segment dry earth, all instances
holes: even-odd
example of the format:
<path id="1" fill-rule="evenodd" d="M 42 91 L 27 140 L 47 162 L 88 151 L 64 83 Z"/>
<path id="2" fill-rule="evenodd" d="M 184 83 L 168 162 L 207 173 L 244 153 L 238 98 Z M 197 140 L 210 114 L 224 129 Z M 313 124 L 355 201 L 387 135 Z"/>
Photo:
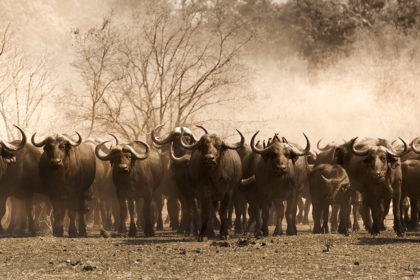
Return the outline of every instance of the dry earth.
<path id="1" fill-rule="evenodd" d="M 351 279 L 420 279 L 420 232 L 408 232 L 404 238 L 397 238 L 390 229 L 374 237 L 363 231 L 351 234 L 347 237 L 336 234 L 314 235 L 310 233 L 310 226 L 300 225 L 298 236 L 285 236 L 256 239 L 250 236 L 233 236 L 227 241 L 211 240 L 199 243 L 192 237 L 183 237 L 168 230 L 158 232 L 155 238 L 146 238 L 140 233 L 137 238 L 116 237 L 110 232 L 108 238 L 102 237 L 97 229 L 90 229 L 90 238 L 55 238 L 51 236 L 31 237 L 8 237 L 0 238 L 0 279 L 180 279 Z M 391 229 L 391 220 L 386 222 Z"/>

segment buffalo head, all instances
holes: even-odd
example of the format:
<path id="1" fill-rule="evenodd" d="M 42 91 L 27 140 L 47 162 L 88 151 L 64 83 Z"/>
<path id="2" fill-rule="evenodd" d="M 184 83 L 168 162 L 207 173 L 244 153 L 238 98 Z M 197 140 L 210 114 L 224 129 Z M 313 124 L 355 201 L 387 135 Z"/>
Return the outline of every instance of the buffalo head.
<path id="1" fill-rule="evenodd" d="M 252 150 L 256 153 L 261 155 L 264 161 L 269 167 L 274 174 L 280 177 L 287 174 L 293 170 L 293 166 L 299 157 L 308 155 L 310 150 L 310 143 L 306 135 L 304 134 L 307 143 L 305 149 L 301 150 L 296 147 L 292 144 L 286 142 L 280 141 L 278 137 L 274 137 L 273 139 L 267 147 L 262 149 L 258 148 L 255 144 L 255 139 L 259 131 L 257 131 L 253 136 L 250 143 Z"/>
<path id="2" fill-rule="evenodd" d="M 82 138 L 78 132 L 75 133 L 78 135 L 78 139 L 76 142 L 69 137 L 65 135 L 59 134 L 45 138 L 42 142 L 36 142 L 35 137 L 36 133 L 33 134 L 31 140 L 32 144 L 37 147 L 44 147 L 44 152 L 50 160 L 50 164 L 54 167 L 58 168 L 59 167 L 63 167 L 63 161 L 67 156 L 71 148 L 79 146 L 82 142 Z"/>
<path id="3" fill-rule="evenodd" d="M 321 174 L 321 177 L 324 182 L 330 187 L 332 191 L 331 194 L 331 201 L 334 202 L 339 194 L 344 193 L 348 191 L 350 187 L 350 183 L 349 178 L 345 170 L 341 166 L 337 165 L 336 164 L 334 174 L 332 174 L 332 176 L 328 178 Z"/>
<path id="4" fill-rule="evenodd" d="M 145 153 L 140 153 L 135 150 L 130 144 L 119 144 L 112 148 L 108 154 L 104 154 L 101 150 L 102 146 L 109 141 L 104 141 L 96 146 L 95 153 L 98 158 L 103 161 L 110 161 L 111 165 L 117 168 L 119 172 L 124 173 L 129 173 L 136 160 L 143 160 L 147 158 L 150 150 L 148 144 L 144 142 L 140 141 L 135 141 L 136 144 L 142 144 L 145 148 Z"/>
<path id="5" fill-rule="evenodd" d="M 215 134 L 210 134 L 206 133 L 196 142 L 192 144 L 188 144 L 184 142 L 183 135 L 184 133 L 181 134 L 181 142 L 180 140 L 181 147 L 187 150 L 196 150 L 200 152 L 201 156 L 201 161 L 202 165 L 209 168 L 213 168 L 217 166 L 223 154 L 226 149 L 233 149 L 235 150 L 240 148 L 244 145 L 245 139 L 241 132 L 238 129 L 237 131 L 241 138 L 240 142 L 233 145 L 227 143 L 222 140 Z"/>
<path id="6" fill-rule="evenodd" d="M 25 146 L 27 139 L 26 135 L 22 129 L 15 125 L 14 125 L 19 131 L 21 133 L 22 137 L 21 142 L 17 144 L 13 143 L 9 143 L 6 141 L 0 138 L 0 155 L 4 162 L 9 163 L 15 163 L 16 161 L 16 157 L 15 152 L 21 149 Z"/>
<path id="7" fill-rule="evenodd" d="M 405 154 L 407 151 L 407 145 L 403 139 L 399 138 L 404 146 L 404 150 L 400 152 L 396 152 L 392 146 L 386 140 L 382 139 L 378 139 L 375 145 L 363 145 L 365 144 L 354 145 L 358 137 L 351 140 L 350 145 L 351 150 L 356 156 L 364 157 L 363 161 L 367 169 L 366 169 L 368 173 L 372 178 L 380 180 L 384 179 L 388 171 L 388 167 L 395 168 L 397 167 L 399 162 L 398 158 Z"/>

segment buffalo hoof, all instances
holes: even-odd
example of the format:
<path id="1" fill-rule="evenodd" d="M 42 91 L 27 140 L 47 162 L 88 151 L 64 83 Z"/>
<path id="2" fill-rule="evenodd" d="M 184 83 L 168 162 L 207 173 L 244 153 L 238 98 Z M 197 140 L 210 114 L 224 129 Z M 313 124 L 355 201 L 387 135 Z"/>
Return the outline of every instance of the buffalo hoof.
<path id="1" fill-rule="evenodd" d="M 296 218 L 297 218 L 297 223 L 299 223 L 299 224 L 303 222 L 303 215 L 299 213 Z"/>
<path id="2" fill-rule="evenodd" d="M 269 232 L 268 227 L 263 227 L 262 232 L 263 236 L 265 236 L 265 237 L 269 235 Z"/>
<path id="3" fill-rule="evenodd" d="M 286 235 L 297 235 L 297 232 L 296 227 L 293 227 L 289 226 L 291 227 L 288 226 L 286 231 Z"/>
<path id="4" fill-rule="evenodd" d="M 254 234 L 255 238 L 261 238 L 263 234 L 261 230 L 257 230 L 257 232 L 256 230 Z"/>
<path id="5" fill-rule="evenodd" d="M 359 231 L 360 229 L 358 222 L 354 222 L 356 223 L 353 223 L 353 232 Z"/>
<path id="6" fill-rule="evenodd" d="M 61 229 L 59 230 L 53 230 L 53 236 L 58 237 L 63 237 L 63 230 Z"/>
<path id="7" fill-rule="evenodd" d="M 163 227 L 163 223 L 162 219 L 159 219 L 157 223 L 156 230 L 159 230 L 160 231 L 164 229 Z"/>
<path id="8" fill-rule="evenodd" d="M 197 237 L 197 241 L 199 242 L 203 242 L 204 240 L 204 236 L 201 235 Z"/>
<path id="9" fill-rule="evenodd" d="M 349 235 L 349 231 L 347 227 L 348 226 L 345 226 L 341 224 L 340 225 L 338 229 L 338 233 L 340 234 L 344 234 L 343 235 L 347 236 Z"/>
<path id="10" fill-rule="evenodd" d="M 398 237 L 403 237 L 404 235 L 404 231 L 402 226 L 401 223 L 397 223 L 399 224 L 394 224 L 394 230 Z"/>
<path id="11" fill-rule="evenodd" d="M 118 233 L 126 233 L 127 231 L 127 229 L 125 225 L 120 225 L 118 228 Z"/>
<path id="12" fill-rule="evenodd" d="M 228 240 L 228 235 L 224 234 L 221 234 L 219 238 L 221 239 L 219 240 Z"/>
<path id="13" fill-rule="evenodd" d="M 315 234 L 321 234 L 322 232 L 320 227 L 314 227 L 313 232 Z"/>
<path id="14" fill-rule="evenodd" d="M 148 225 L 150 226 L 146 226 L 144 232 L 145 236 L 147 237 L 151 237 L 155 235 L 155 233 L 152 226 Z"/>
<path id="15" fill-rule="evenodd" d="M 309 225 L 309 222 L 308 217 L 304 217 L 303 222 L 304 225 Z"/>
<path id="16" fill-rule="evenodd" d="M 137 228 L 136 230 L 135 225 L 133 229 L 131 226 L 128 233 L 128 237 L 136 237 Z"/>
<path id="17" fill-rule="evenodd" d="M 78 235 L 77 231 L 69 231 L 69 237 L 72 238 L 78 237 Z"/>
<path id="18" fill-rule="evenodd" d="M 80 230 L 79 233 L 79 237 L 87 237 L 87 233 L 86 230 Z"/>
<path id="19" fill-rule="evenodd" d="M 407 228 L 410 230 L 418 230 L 419 228 L 419 226 L 416 221 L 412 222 L 411 221 L 407 224 Z"/>
<path id="20" fill-rule="evenodd" d="M 276 227 L 274 231 L 273 236 L 279 236 L 283 235 L 283 232 L 281 227 Z"/>
<path id="21" fill-rule="evenodd" d="M 386 226 L 382 223 L 380 227 L 380 231 L 385 231 L 386 230 Z"/>

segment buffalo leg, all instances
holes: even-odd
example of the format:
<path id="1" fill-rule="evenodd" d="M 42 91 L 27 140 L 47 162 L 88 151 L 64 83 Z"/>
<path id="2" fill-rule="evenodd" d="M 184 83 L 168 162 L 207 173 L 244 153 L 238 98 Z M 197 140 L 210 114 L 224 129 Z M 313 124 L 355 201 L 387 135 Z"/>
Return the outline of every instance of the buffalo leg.
<path id="1" fill-rule="evenodd" d="M 144 232 L 147 237 L 149 237 L 154 236 L 154 232 L 152 218 L 152 195 L 150 194 L 148 195 L 146 195 L 144 199 L 143 211 L 144 215 Z"/>
<path id="2" fill-rule="evenodd" d="M 1 221 L 4 216 L 6 212 L 6 204 L 7 196 L 4 194 L 0 194 L 0 233 L 4 233 L 4 229 L 1 223 Z"/>
<path id="3" fill-rule="evenodd" d="M 228 237 L 228 230 L 231 225 L 229 220 L 228 217 L 228 211 L 230 211 L 231 199 L 231 193 L 226 193 L 221 203 L 219 213 L 220 218 L 221 222 L 220 231 L 220 239 L 225 241 Z"/>
<path id="4" fill-rule="evenodd" d="M 384 202 L 384 208 L 383 217 L 381 225 L 381 231 L 386 230 L 385 221 L 385 219 L 388 214 L 390 207 L 391 199 L 385 199 Z"/>
<path id="5" fill-rule="evenodd" d="M 130 223 L 128 235 L 130 237 L 136 237 L 136 229 L 135 218 L 135 213 L 134 200 L 132 199 L 128 199 L 128 209 L 130 216 Z M 140 213 L 137 213 L 137 215 L 140 215 Z"/>
<path id="6" fill-rule="evenodd" d="M 163 220 L 162 216 L 163 204 L 163 198 L 162 194 L 155 194 L 154 196 L 154 200 L 156 207 L 157 215 L 156 230 L 163 230 Z"/>
<path id="7" fill-rule="evenodd" d="M 261 228 L 263 236 L 268 236 L 268 224 L 270 208 L 271 203 L 264 203 L 262 206 L 262 224 Z"/>
<path id="8" fill-rule="evenodd" d="M 69 225 L 68 231 L 69 237 L 76 237 L 78 234 L 75 223 L 76 214 L 76 210 L 74 209 L 68 209 Z"/>
<path id="9" fill-rule="evenodd" d="M 298 209 L 299 210 L 297 216 L 297 221 L 298 223 L 302 223 L 303 221 L 304 205 L 304 204 L 303 200 L 301 196 L 300 195 L 297 199 L 297 203 Z"/>
<path id="10" fill-rule="evenodd" d="M 170 226 L 172 229 L 173 230 L 177 230 L 179 227 L 179 206 L 178 201 L 175 197 L 171 196 L 170 195 L 167 199 L 167 207 L 168 215 L 170 219 Z"/>
<path id="11" fill-rule="evenodd" d="M 276 201 L 275 204 L 277 214 L 277 218 L 276 225 L 273 236 L 282 235 L 283 233 L 282 227 L 282 223 L 284 216 L 284 206 L 283 201 Z"/>
<path id="12" fill-rule="evenodd" d="M 207 231 L 208 224 L 210 216 L 210 212 L 213 211 L 213 205 L 211 202 L 209 197 L 202 196 L 200 200 L 201 202 L 201 225 L 200 232 L 198 237 L 198 241 L 201 242 L 204 240 L 204 237 Z"/>
<path id="13" fill-rule="evenodd" d="M 331 220 L 331 232 L 334 233 L 337 231 L 337 224 L 338 226 L 337 218 L 338 212 L 340 208 L 340 205 L 338 204 L 334 204 L 332 205 Z M 341 214 L 341 209 L 340 212 Z"/>
<path id="14" fill-rule="evenodd" d="M 349 228 L 350 222 L 351 202 L 351 198 L 349 194 L 345 194 L 342 200 L 340 205 L 339 222 L 338 233 L 346 235 L 348 235 Z"/>
<path id="15" fill-rule="evenodd" d="M 411 196 L 410 198 L 411 212 L 411 217 L 409 221 L 409 228 L 414 230 L 418 228 L 418 206 L 417 199 Z"/>
<path id="16" fill-rule="evenodd" d="M 383 201 L 378 202 L 376 196 L 374 197 L 370 197 L 369 204 L 372 212 L 373 224 L 371 230 L 371 234 L 375 235 L 379 234 L 383 220 L 383 216 L 384 210 L 383 205 Z"/>
<path id="17" fill-rule="evenodd" d="M 65 209 L 63 205 L 57 205 L 57 203 L 54 203 L 53 206 L 53 214 L 54 218 L 53 225 L 53 235 L 57 237 L 62 237 L 63 235 L 63 222 L 65 214 Z"/>
<path id="18" fill-rule="evenodd" d="M 25 201 L 26 215 L 28 223 L 28 229 L 30 233 L 30 234 L 34 235 L 36 234 L 34 226 L 34 221 L 32 213 L 32 197 L 28 197 Z"/>
<path id="19" fill-rule="evenodd" d="M 324 203 L 322 206 L 323 224 L 322 229 L 322 233 L 329 233 L 328 223 L 329 219 L 329 203 L 325 202 Z"/>
<path id="20" fill-rule="evenodd" d="M 321 233 L 321 205 L 319 201 L 313 201 L 312 203 L 313 207 L 312 212 L 314 224 L 313 232 L 314 234 L 318 234 Z"/>
<path id="21" fill-rule="evenodd" d="M 394 222 L 393 228 L 398 237 L 402 237 L 404 233 L 404 232 L 400 218 L 401 216 L 400 207 L 401 197 L 401 193 L 397 191 L 398 192 L 394 192 L 392 199 L 393 204 L 393 208 Z"/>
<path id="22" fill-rule="evenodd" d="M 359 211 L 360 205 L 358 203 L 354 203 L 356 204 L 353 204 L 353 212 L 352 210 L 353 218 L 353 232 L 358 231 L 360 230 L 359 221 L 358 223 L 359 215 Z"/>
<path id="23" fill-rule="evenodd" d="M 312 203 L 310 198 L 306 198 L 305 201 L 304 208 L 304 212 L 303 223 L 304 225 L 308 225 L 309 223 L 309 218 L 308 220 L 310 208 L 311 207 L 311 203 Z"/>
<path id="24" fill-rule="evenodd" d="M 287 225 L 286 234 L 289 235 L 297 235 L 296 222 L 297 203 L 296 198 L 297 200 L 297 196 L 295 192 L 295 190 L 290 196 L 288 200 L 287 199 L 286 217 Z"/>
<path id="25" fill-rule="evenodd" d="M 119 233 L 123 233 L 127 232 L 126 226 L 125 221 L 126 223 L 127 213 L 127 209 L 125 200 L 120 197 L 119 199 L 120 209 L 119 225 L 118 230 Z"/>

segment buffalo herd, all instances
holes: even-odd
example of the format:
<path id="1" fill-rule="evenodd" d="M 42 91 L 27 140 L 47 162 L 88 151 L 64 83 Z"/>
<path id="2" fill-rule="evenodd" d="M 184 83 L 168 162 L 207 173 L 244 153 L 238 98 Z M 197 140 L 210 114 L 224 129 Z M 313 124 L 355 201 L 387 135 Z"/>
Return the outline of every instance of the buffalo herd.
<path id="1" fill-rule="evenodd" d="M 359 229 L 359 215 L 366 230 L 375 236 L 385 229 L 385 220 L 392 202 L 393 228 L 397 236 L 403 236 L 407 229 L 415 229 L 419 227 L 420 169 L 420 150 L 416 147 L 417 137 L 409 145 L 400 137 L 401 144 L 378 138 L 352 139 L 341 144 L 331 143 L 323 147 L 318 140 L 316 154 L 307 136 L 303 134 L 306 144 L 304 148 L 276 134 L 267 141 L 257 141 L 258 130 L 247 145 L 242 133 L 238 130 L 239 142 L 230 143 L 200 125 L 203 135 L 197 139 L 187 127 L 178 127 L 161 136 L 162 125 L 150 132 L 150 139 L 121 144 L 113 134 L 113 140 L 91 139 L 83 140 L 78 132 L 76 140 L 65 134 L 55 134 L 40 139 L 33 133 L 30 144 L 24 131 L 16 126 L 21 135 L 20 140 L 8 142 L 0 138 L 0 221 L 6 214 L 6 201 L 10 196 L 24 202 L 25 231 L 33 235 L 37 234 L 40 216 L 40 196 L 49 219 L 53 236 L 63 236 L 66 225 L 70 237 L 87 236 L 86 223 L 92 220 L 103 229 L 127 233 L 126 220 L 129 215 L 128 237 L 135 237 L 139 228 L 143 230 L 146 237 L 153 236 L 156 229 L 163 230 L 162 209 L 166 198 L 169 227 L 184 235 L 195 235 L 201 242 L 205 237 L 213 238 L 217 229 L 221 239 L 226 239 L 233 224 L 236 234 L 253 232 L 256 237 L 269 235 L 269 225 L 274 224 L 274 236 L 283 234 L 282 222 L 285 217 L 287 235 L 297 235 L 296 223 L 306 223 L 309 209 L 312 203 L 313 233 L 337 232 L 346 235 Z M 0 234 L 5 231 L 0 222 Z M 236 221 L 231 221 L 234 210 Z"/>

